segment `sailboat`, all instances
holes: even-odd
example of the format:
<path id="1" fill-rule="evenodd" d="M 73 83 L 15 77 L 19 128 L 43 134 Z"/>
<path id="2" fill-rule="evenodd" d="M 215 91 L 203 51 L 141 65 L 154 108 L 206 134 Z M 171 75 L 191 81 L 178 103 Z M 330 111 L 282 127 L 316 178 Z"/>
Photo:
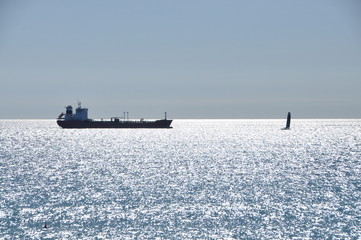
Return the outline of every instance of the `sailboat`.
<path id="1" fill-rule="evenodd" d="M 291 118 L 291 114 L 289 111 L 287 117 L 286 127 L 281 130 L 289 130 L 290 128 Z"/>

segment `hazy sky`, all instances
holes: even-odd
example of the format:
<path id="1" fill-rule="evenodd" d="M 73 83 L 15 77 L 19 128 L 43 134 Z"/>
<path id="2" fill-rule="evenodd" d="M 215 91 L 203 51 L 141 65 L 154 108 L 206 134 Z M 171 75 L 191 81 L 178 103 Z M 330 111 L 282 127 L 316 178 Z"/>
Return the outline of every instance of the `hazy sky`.
<path id="1" fill-rule="evenodd" d="M 78 98 L 89 111 L 89 117 L 96 118 L 117 116 L 128 110 L 131 117 L 160 118 L 166 110 L 170 118 L 284 118 L 289 110 L 295 118 L 361 118 L 361 0 L 184 0 L 180 1 L 158 0 L 76 0 L 40 0 L 28 1 L 0 0 L 0 118 L 56 118 L 67 104 L 76 105 Z"/>

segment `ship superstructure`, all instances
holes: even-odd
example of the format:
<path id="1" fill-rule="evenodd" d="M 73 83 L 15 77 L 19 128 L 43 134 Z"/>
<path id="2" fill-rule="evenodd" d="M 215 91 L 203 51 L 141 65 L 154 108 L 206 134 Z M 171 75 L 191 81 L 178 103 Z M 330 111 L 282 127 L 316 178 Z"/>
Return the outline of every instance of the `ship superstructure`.
<path id="1" fill-rule="evenodd" d="M 77 109 L 76 110 L 75 114 L 73 114 L 73 107 L 70 105 L 66 106 L 66 112 L 64 116 L 64 120 L 67 121 L 87 121 L 89 120 L 88 115 L 88 110 L 87 108 L 83 108 L 82 109 L 81 104 L 79 101 Z"/>

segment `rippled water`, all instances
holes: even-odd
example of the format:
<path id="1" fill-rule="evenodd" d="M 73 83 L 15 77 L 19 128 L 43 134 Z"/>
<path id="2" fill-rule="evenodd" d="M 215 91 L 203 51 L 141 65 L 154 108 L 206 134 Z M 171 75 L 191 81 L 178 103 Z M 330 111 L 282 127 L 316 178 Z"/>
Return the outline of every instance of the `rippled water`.
<path id="1" fill-rule="evenodd" d="M 295 119 L 289 132 L 280 130 L 285 124 L 285 120 L 174 120 L 172 129 L 60 129 L 53 120 L 0 120 L 0 239 L 360 239 L 361 232 L 361 120 L 299 120 Z"/>

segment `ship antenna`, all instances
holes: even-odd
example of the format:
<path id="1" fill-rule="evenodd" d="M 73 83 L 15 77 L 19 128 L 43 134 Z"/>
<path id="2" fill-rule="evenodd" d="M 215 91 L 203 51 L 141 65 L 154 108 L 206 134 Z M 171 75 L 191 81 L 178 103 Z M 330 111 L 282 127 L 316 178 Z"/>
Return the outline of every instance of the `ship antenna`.
<path id="1" fill-rule="evenodd" d="M 167 112 L 165 112 L 165 120 L 167 120 Z"/>
<path id="2" fill-rule="evenodd" d="M 81 109 L 81 101 L 80 103 L 79 98 L 77 101 L 79 109 L 80 107 Z"/>

